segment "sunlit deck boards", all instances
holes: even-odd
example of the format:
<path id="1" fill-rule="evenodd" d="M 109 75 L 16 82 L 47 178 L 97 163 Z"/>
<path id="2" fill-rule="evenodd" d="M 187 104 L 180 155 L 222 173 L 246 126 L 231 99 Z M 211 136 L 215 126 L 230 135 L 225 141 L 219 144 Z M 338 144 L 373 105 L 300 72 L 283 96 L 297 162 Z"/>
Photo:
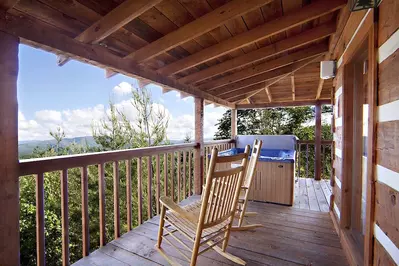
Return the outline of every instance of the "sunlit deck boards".
<path id="1" fill-rule="evenodd" d="M 329 210 L 330 197 L 332 193 L 332 188 L 330 184 L 330 180 L 324 179 L 317 181 L 312 178 L 295 178 L 295 184 L 294 205 L 293 207 L 301 209 L 311 210 L 324 212 L 328 212 Z"/>
<path id="2" fill-rule="evenodd" d="M 264 224 L 265 228 L 260 228 L 255 231 L 241 232 L 233 232 L 228 250 L 233 254 L 238 256 L 247 261 L 247 265 L 348 265 L 341 248 L 338 236 L 335 231 L 332 222 L 328 213 L 321 212 L 256 202 L 250 202 L 249 211 L 255 211 L 260 214 L 256 217 L 250 217 L 251 222 Z M 159 218 L 157 216 L 118 239 L 111 242 L 104 247 L 94 252 L 89 256 L 77 262 L 74 266 L 92 265 L 167 265 L 166 261 L 154 248 L 157 236 Z M 199 257 L 198 265 L 235 265 L 214 252 L 210 251 Z M 186 265 L 177 252 L 164 243 L 163 247 L 181 263 Z M 186 201 L 194 200 L 191 198 Z"/>

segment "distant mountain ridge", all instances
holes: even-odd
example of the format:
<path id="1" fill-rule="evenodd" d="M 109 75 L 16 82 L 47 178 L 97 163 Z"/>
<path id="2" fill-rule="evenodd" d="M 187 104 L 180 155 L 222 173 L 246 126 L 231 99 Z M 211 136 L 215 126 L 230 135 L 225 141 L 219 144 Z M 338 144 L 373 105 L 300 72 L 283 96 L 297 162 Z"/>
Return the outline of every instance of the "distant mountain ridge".
<path id="1" fill-rule="evenodd" d="M 41 148 L 47 148 L 48 146 L 52 146 L 56 144 L 56 141 L 52 139 L 48 140 L 33 140 L 19 141 L 19 155 L 22 156 L 31 154 L 36 147 Z M 81 136 L 83 137 L 67 138 L 63 139 L 62 143 L 61 141 L 61 146 L 67 146 L 73 143 L 74 143 L 91 146 L 89 147 L 97 146 L 97 144 L 92 136 Z M 173 144 L 177 144 L 184 143 L 184 140 L 168 140 Z"/>

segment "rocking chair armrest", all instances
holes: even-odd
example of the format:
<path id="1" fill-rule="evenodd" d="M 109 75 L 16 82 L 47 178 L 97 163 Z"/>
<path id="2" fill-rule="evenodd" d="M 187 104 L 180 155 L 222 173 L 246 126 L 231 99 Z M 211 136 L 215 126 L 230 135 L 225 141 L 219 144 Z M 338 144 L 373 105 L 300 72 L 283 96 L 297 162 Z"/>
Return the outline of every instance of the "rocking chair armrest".
<path id="1" fill-rule="evenodd" d="M 198 217 L 194 216 L 193 214 L 188 212 L 182 208 L 177 204 L 170 198 L 165 196 L 161 196 L 159 200 L 162 205 L 166 207 L 170 210 L 177 213 L 184 218 L 194 223 L 198 223 Z"/>

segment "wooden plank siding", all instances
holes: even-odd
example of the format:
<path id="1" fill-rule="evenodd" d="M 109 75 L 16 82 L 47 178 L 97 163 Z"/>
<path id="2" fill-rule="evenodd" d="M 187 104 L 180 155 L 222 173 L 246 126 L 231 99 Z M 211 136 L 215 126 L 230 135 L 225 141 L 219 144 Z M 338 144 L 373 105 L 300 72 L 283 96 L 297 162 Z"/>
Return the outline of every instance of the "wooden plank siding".
<path id="1" fill-rule="evenodd" d="M 371 99 L 376 101 L 368 104 L 375 105 L 379 112 L 373 114 L 377 120 L 375 128 L 371 117 L 368 133 L 369 137 L 368 143 L 374 149 L 368 152 L 367 162 L 373 172 L 368 174 L 367 203 L 367 219 L 365 255 L 359 258 L 355 253 L 349 254 L 351 261 L 363 260 L 365 265 L 394 265 L 398 263 L 399 245 L 399 213 L 398 206 L 399 160 L 399 119 L 394 110 L 399 97 L 399 78 L 398 41 L 396 36 L 399 25 L 399 5 L 397 1 L 389 0 L 383 0 L 379 8 L 379 14 L 375 32 L 376 51 L 380 54 L 384 54 L 377 67 L 376 74 L 378 82 L 375 97 L 371 95 Z M 340 217 L 332 208 L 337 220 L 347 219 L 340 226 L 345 226 L 348 222 L 347 217 L 352 213 L 347 211 L 348 198 L 343 192 L 351 189 L 347 182 L 352 173 L 345 171 L 345 165 L 349 168 L 352 162 L 347 161 L 345 154 L 350 145 L 347 141 L 351 134 L 346 127 L 352 122 L 345 117 L 345 112 L 350 106 L 352 99 L 347 100 L 345 88 L 352 77 L 345 72 L 345 65 L 349 62 L 360 45 L 367 36 L 371 36 L 373 27 L 372 21 L 373 11 L 365 10 L 351 13 L 333 54 L 333 59 L 338 60 L 337 74 L 333 82 L 335 88 L 334 113 L 334 129 L 335 155 L 333 164 L 335 179 L 333 188 L 334 204 L 340 213 Z M 340 229 L 342 244 L 350 246 L 350 239 L 345 236 L 344 229 Z M 369 72 L 368 86 L 376 80 L 370 79 L 373 73 Z M 385 45 L 389 41 L 388 57 Z M 369 50 L 374 41 L 369 39 Z M 374 71 L 373 66 L 369 66 L 368 71 Z M 342 157 L 336 152 L 343 152 Z M 372 93 L 373 87 L 367 89 Z M 383 231 L 382 235 L 376 232 Z"/>

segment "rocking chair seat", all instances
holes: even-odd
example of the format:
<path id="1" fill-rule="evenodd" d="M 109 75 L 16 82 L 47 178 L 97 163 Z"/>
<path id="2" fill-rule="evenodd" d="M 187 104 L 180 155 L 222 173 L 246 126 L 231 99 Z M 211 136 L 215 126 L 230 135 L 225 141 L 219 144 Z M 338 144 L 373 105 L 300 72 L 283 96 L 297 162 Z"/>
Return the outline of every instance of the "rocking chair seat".
<path id="1" fill-rule="evenodd" d="M 194 240 L 196 235 L 197 224 L 190 220 L 183 217 L 178 213 L 172 210 L 166 212 L 165 217 L 167 221 L 177 229 L 185 234 L 189 237 Z M 229 219 L 227 219 L 221 223 L 211 227 L 204 229 L 202 233 L 202 238 L 210 238 L 215 235 L 216 235 L 228 226 L 229 222 Z M 200 213 L 202 201 L 199 200 L 182 207 L 182 209 L 198 217 Z"/>

